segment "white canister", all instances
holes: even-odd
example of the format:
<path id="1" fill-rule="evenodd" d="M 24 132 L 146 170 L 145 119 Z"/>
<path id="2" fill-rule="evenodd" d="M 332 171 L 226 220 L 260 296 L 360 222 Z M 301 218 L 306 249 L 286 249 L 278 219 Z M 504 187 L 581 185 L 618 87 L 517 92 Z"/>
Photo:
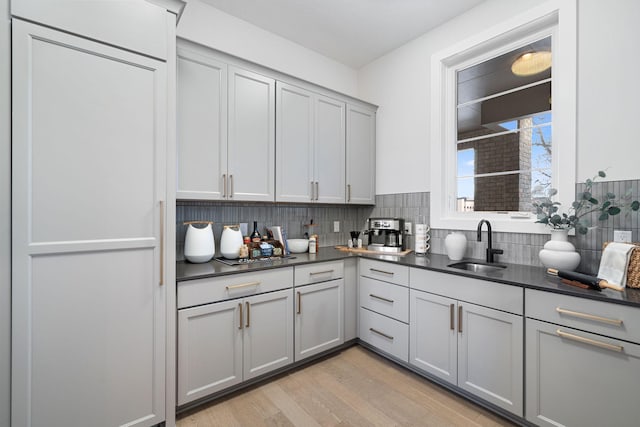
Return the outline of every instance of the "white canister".
<path id="1" fill-rule="evenodd" d="M 239 225 L 226 225 L 223 229 L 220 244 L 220 251 L 223 257 L 229 259 L 237 259 L 239 256 L 240 250 L 243 244 L 243 238 Z"/>
<path id="2" fill-rule="evenodd" d="M 466 251 L 467 244 L 467 240 L 465 235 L 461 233 L 457 232 L 452 232 L 446 236 L 444 244 L 445 244 L 445 249 L 448 256 L 451 260 L 457 261 L 463 259 L 464 255 Z"/>
<path id="3" fill-rule="evenodd" d="M 187 222 L 188 226 L 186 233 L 184 247 L 184 256 L 189 262 L 196 263 L 202 263 L 207 262 L 212 259 L 215 254 L 215 243 L 212 228 L 212 223 L 207 221 L 194 221 L 190 222 Z M 194 224 L 206 224 L 206 226 L 202 228 L 193 227 Z"/>

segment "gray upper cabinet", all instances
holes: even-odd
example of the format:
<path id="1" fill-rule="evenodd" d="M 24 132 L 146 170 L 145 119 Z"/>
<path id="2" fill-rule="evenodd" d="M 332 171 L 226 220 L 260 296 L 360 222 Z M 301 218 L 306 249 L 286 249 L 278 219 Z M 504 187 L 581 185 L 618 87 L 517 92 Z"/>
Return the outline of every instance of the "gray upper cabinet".
<path id="1" fill-rule="evenodd" d="M 228 159 L 227 194 L 229 199 L 247 201 L 275 201 L 275 80 L 244 69 L 229 66 L 228 132 Z"/>
<path id="2" fill-rule="evenodd" d="M 344 167 L 345 149 L 345 103 L 286 83 L 278 82 L 276 100 L 277 120 L 276 133 L 276 200 L 286 202 L 306 202 L 345 203 L 345 171 Z"/>
<path id="3" fill-rule="evenodd" d="M 346 202 L 352 204 L 375 204 L 375 138 L 376 114 L 375 110 L 347 104 L 347 120 L 346 127 L 347 131 L 346 144 Z"/>
<path id="4" fill-rule="evenodd" d="M 177 124 L 177 199 L 259 201 L 275 201 L 275 80 L 253 72 L 228 65 L 197 49 L 191 49 L 180 46 L 178 51 Z"/>
<path id="5" fill-rule="evenodd" d="M 189 50 L 178 49 L 178 64 L 177 75 L 178 81 L 177 104 L 177 159 L 178 163 L 177 174 L 177 198 L 184 199 L 220 200 L 226 196 L 225 179 L 227 172 L 227 65 L 216 60 Z"/>
<path id="6" fill-rule="evenodd" d="M 167 114 L 167 65 L 164 61 L 16 19 L 12 20 L 13 50 L 12 255 L 12 426 L 50 425 L 151 426 L 165 421 L 165 358 L 167 286 L 167 252 L 166 190 Z M 166 31 L 155 36 L 168 37 Z"/>

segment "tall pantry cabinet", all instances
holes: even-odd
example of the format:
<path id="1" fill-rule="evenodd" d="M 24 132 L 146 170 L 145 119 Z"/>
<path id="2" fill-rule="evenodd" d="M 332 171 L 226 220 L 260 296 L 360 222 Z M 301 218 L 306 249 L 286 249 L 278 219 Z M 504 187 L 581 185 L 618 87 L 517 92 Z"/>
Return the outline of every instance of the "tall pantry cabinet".
<path id="1" fill-rule="evenodd" d="M 172 380 L 165 375 L 166 319 L 174 281 L 173 257 L 167 248 L 172 247 L 174 205 L 170 181 L 173 138 L 171 83 L 176 16 L 146 2 L 99 2 L 93 7 L 76 7 L 77 2 L 59 1 L 44 6 L 32 0 L 12 3 L 12 132 L 12 426 L 70 425 L 151 426 L 165 421 L 165 390 Z M 77 22 L 97 22 L 100 18 L 113 20 L 106 26 L 84 27 Z M 70 12 L 77 12 L 72 21 L 66 19 Z M 146 35 L 137 38 L 141 25 Z M 45 27 L 25 20 L 41 22 Z"/>

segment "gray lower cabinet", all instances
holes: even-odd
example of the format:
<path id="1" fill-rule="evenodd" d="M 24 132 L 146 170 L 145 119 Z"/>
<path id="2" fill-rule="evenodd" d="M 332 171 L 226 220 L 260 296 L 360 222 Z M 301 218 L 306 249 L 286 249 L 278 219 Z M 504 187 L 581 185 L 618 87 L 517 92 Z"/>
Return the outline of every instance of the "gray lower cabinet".
<path id="1" fill-rule="evenodd" d="M 637 426 L 640 419 L 640 407 L 637 403 L 638 389 L 640 382 L 640 346 L 638 342 L 639 313 L 636 308 L 531 290 L 526 291 L 526 357 L 527 363 L 526 374 L 527 394 L 526 420 L 541 426 Z"/>
<path id="2" fill-rule="evenodd" d="M 522 288 L 424 270 L 410 269 L 410 329 L 409 363 L 422 370 L 519 416 L 523 416 L 523 337 Z"/>
<path id="3" fill-rule="evenodd" d="M 338 346 L 344 343 L 344 293 L 343 264 L 339 262 L 314 264 L 295 268 L 296 281 L 295 294 L 295 362 L 299 361 Z M 327 281 L 315 282 L 323 279 Z"/>
<path id="4" fill-rule="evenodd" d="M 293 362 L 293 321 L 292 317 L 293 301 L 291 288 L 278 291 L 179 310 L 178 315 L 178 405 L 182 405 L 279 368 L 283 367 Z"/>

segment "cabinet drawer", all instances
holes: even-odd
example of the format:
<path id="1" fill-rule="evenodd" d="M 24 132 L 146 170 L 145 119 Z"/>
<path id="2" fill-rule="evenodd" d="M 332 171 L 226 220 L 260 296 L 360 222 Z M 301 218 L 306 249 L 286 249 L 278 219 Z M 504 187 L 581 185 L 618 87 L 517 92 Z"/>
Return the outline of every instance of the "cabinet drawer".
<path id="1" fill-rule="evenodd" d="M 640 309 L 622 305 L 547 292 L 527 289 L 525 295 L 525 312 L 527 317 L 584 330 L 595 333 L 633 342 L 640 343 Z"/>
<path id="2" fill-rule="evenodd" d="M 289 288 L 293 286 L 293 267 L 289 267 L 267 271 L 258 271 L 250 273 L 243 273 L 181 282 L 178 285 L 177 297 L 179 309 L 218 301 Z"/>
<path id="3" fill-rule="evenodd" d="M 409 280 L 409 267 L 399 265 L 390 263 L 366 259 L 361 259 L 360 264 L 359 275 L 405 286 L 408 286 Z"/>
<path id="4" fill-rule="evenodd" d="M 409 313 L 409 289 L 404 287 L 364 277 L 360 277 L 360 306 L 403 322 L 408 323 Z"/>
<path id="5" fill-rule="evenodd" d="M 360 339 L 365 342 L 404 362 L 408 362 L 408 346 L 409 328 L 407 324 L 392 319 L 370 311 L 364 308 L 360 308 Z"/>
<path id="6" fill-rule="evenodd" d="M 410 288 L 444 296 L 516 314 L 523 315 L 523 288 L 516 286 L 497 283 L 484 280 L 416 268 L 412 268 L 410 275 Z"/>
<path id="7" fill-rule="evenodd" d="M 343 278 L 344 267 L 342 261 L 337 261 L 333 262 L 329 262 L 299 266 L 295 266 L 295 286 L 300 286 L 308 284 L 327 281 L 336 279 Z"/>

